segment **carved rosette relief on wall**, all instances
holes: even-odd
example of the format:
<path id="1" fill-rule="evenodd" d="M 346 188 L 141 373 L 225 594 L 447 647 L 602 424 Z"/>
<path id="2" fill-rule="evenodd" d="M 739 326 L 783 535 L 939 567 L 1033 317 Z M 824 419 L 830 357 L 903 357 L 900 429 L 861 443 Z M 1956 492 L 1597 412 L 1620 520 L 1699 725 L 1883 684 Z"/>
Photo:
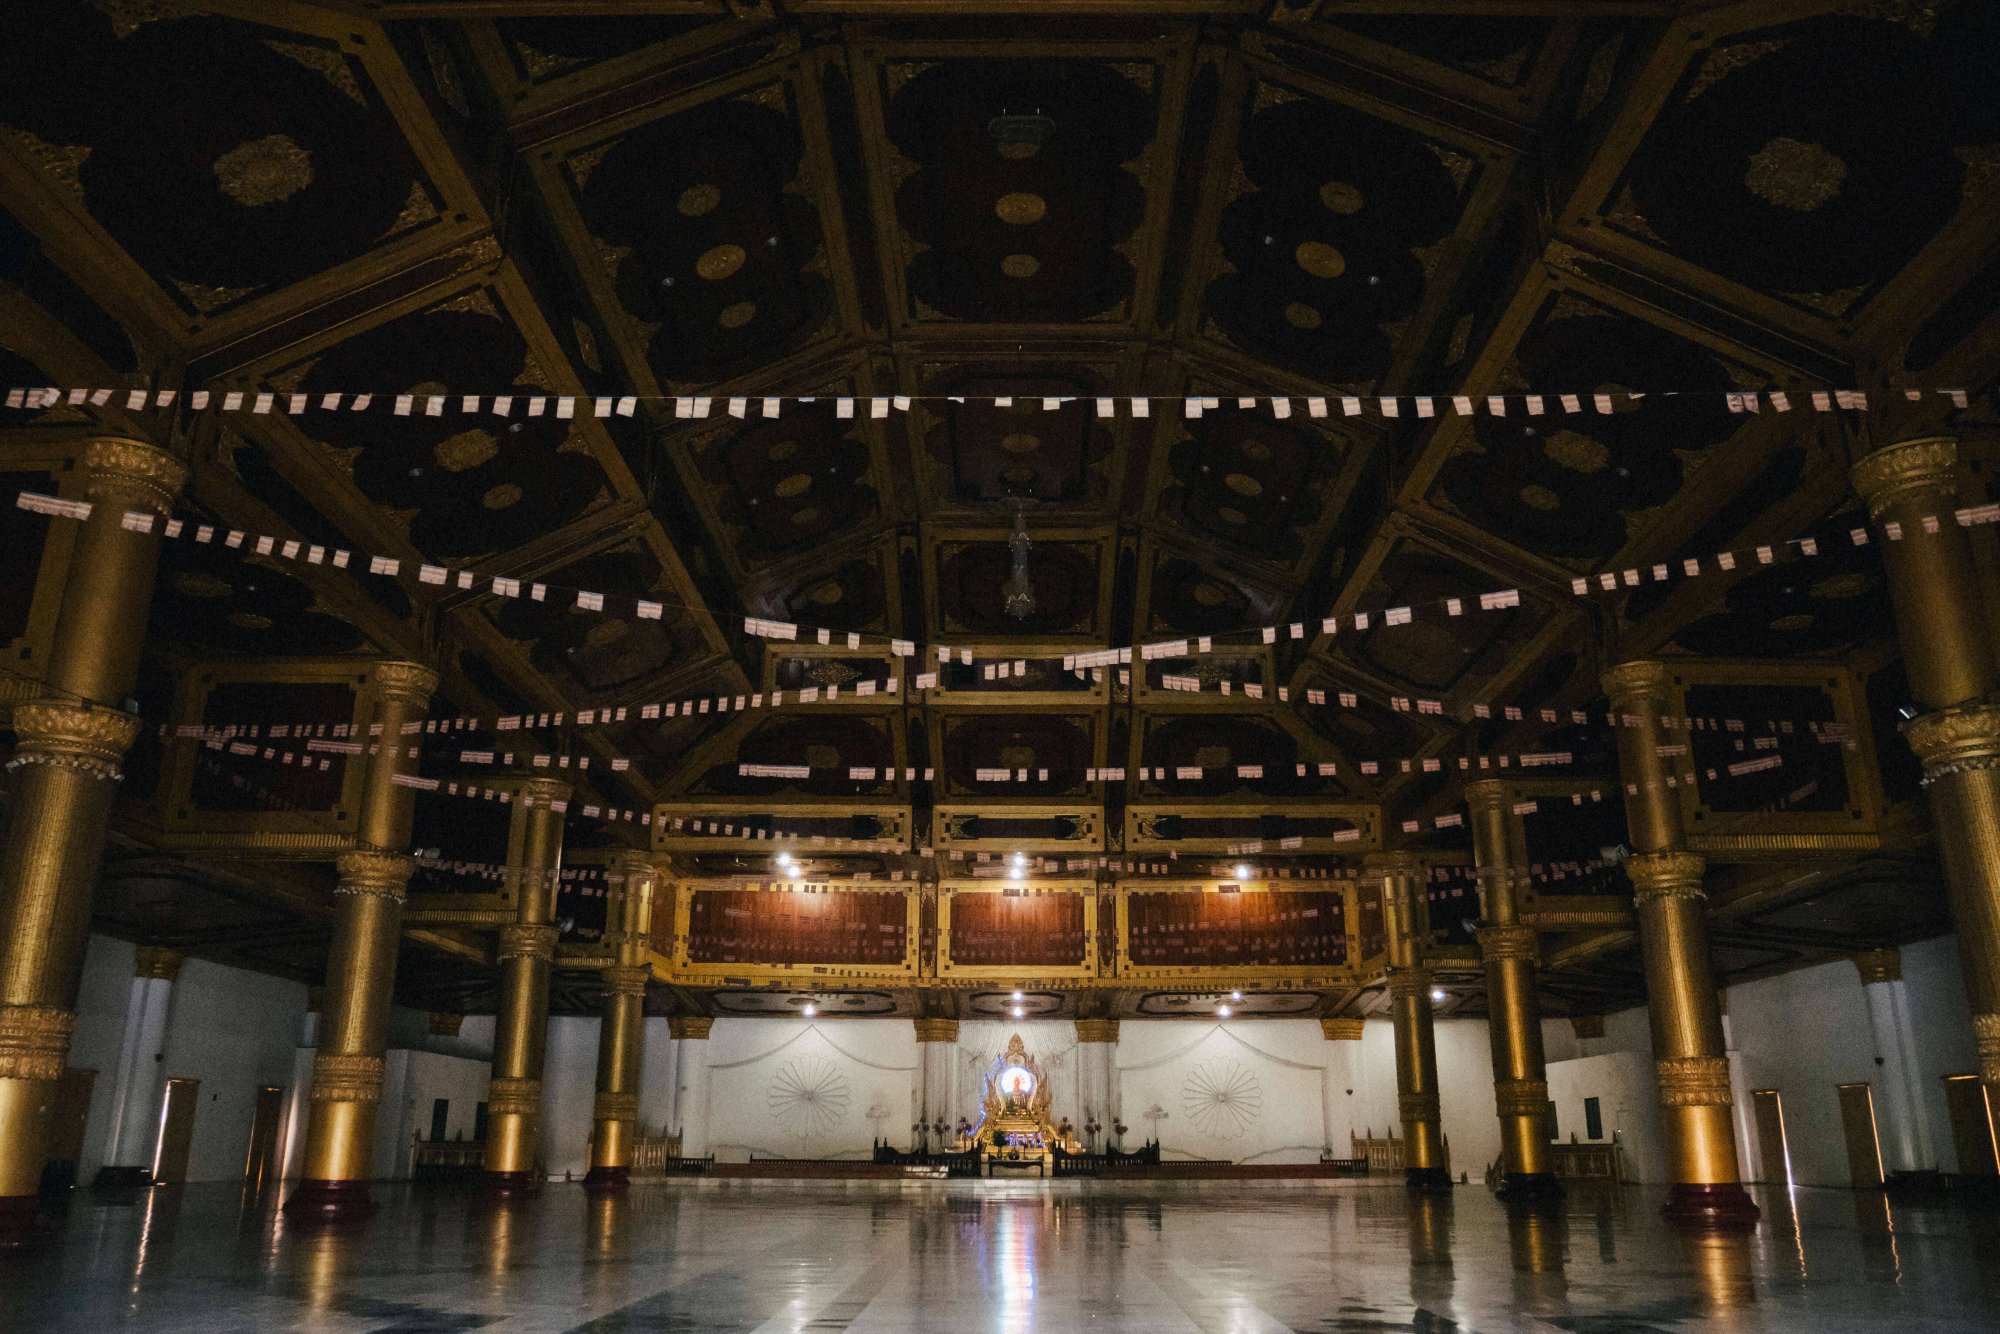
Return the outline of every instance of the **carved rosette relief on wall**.
<path id="1" fill-rule="evenodd" d="M 1210 1061 L 1189 1070 L 1182 1088 L 1183 1110 L 1196 1129 L 1204 1135 L 1222 1139 L 1238 1138 L 1250 1129 L 1260 1116 L 1263 1102 L 1262 1086 L 1254 1073 L 1234 1061 Z"/>
<path id="2" fill-rule="evenodd" d="M 818 1139 L 831 1133 L 845 1118 L 851 1098 L 851 1091 L 847 1077 L 827 1061 L 810 1058 L 802 1058 L 786 1062 L 774 1076 L 767 1092 L 767 1105 L 771 1118 L 777 1125 L 802 1139 Z"/>

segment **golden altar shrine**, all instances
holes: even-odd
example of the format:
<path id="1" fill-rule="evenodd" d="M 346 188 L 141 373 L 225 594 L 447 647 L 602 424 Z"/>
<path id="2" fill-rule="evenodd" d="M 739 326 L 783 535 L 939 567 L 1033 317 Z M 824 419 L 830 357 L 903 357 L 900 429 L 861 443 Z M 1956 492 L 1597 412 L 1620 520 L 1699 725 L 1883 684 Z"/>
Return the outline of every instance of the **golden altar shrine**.
<path id="1" fill-rule="evenodd" d="M 980 1176 L 1054 1176 L 1054 1150 L 1079 1151 L 1073 1137 L 1053 1122 L 1050 1111 L 1052 1091 L 1040 1067 L 1027 1052 L 1020 1036 L 1016 1033 L 988 1071 L 979 1121 L 971 1129 L 970 1139 L 979 1156 Z"/>

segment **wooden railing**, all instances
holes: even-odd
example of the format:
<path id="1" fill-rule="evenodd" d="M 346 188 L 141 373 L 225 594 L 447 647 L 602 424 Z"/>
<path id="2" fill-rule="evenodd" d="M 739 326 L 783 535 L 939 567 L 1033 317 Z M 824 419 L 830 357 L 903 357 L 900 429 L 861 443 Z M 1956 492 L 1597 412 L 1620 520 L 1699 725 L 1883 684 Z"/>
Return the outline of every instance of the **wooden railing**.
<path id="1" fill-rule="evenodd" d="M 478 1179 L 484 1170 L 485 1143 L 479 1140 L 426 1140 L 419 1131 L 414 1138 L 411 1180 L 418 1183 L 464 1183 Z"/>
<path id="2" fill-rule="evenodd" d="M 1365 1160 L 1366 1170 L 1363 1174 L 1392 1174 L 1402 1172 L 1406 1165 L 1404 1140 L 1398 1138 L 1393 1124 L 1385 1137 L 1374 1137 L 1371 1128 L 1363 1135 L 1356 1136 L 1350 1130 L 1350 1157 Z M 1446 1135 L 1442 1140 L 1445 1172 L 1450 1173 L 1450 1140 Z"/>
<path id="3" fill-rule="evenodd" d="M 1615 1142 L 1572 1143 L 1552 1143 L 1554 1175 L 1560 1180 L 1575 1181 L 1595 1181 L 1616 1184 L 1624 1180 L 1623 1147 Z"/>

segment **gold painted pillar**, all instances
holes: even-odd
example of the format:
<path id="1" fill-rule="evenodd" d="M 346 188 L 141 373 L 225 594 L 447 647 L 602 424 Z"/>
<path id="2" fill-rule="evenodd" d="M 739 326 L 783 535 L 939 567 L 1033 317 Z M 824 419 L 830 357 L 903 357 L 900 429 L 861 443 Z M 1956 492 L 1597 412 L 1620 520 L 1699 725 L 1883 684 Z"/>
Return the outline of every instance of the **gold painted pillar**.
<path id="1" fill-rule="evenodd" d="M 1399 1113 L 1405 1136 L 1405 1174 L 1408 1188 L 1419 1191 L 1448 1190 L 1451 1184 L 1444 1157 L 1430 974 L 1426 961 L 1430 931 L 1423 863 L 1412 853 L 1373 853 L 1363 861 L 1369 873 L 1381 878 L 1387 957 L 1387 978 L 1394 1028 Z"/>
<path id="2" fill-rule="evenodd" d="M 128 510 L 158 516 L 169 513 L 188 473 L 172 456 L 149 445 L 121 438 L 89 441 L 80 459 L 91 516 L 52 527 L 51 541 L 73 541 L 68 577 L 52 637 L 43 697 L 14 706 L 13 796 L 0 849 L 0 1247 L 38 1235 L 36 1197 L 53 1123 L 54 1096 L 69 1050 L 92 896 L 123 758 L 136 736 L 140 720 L 122 710 L 136 680 L 161 538 L 123 527 Z"/>
<path id="3" fill-rule="evenodd" d="M 538 777 L 522 781 L 517 788 L 509 835 L 508 870 L 517 894 L 517 921 L 500 929 L 498 949 L 501 983 L 489 1095 L 485 1171 L 489 1191 L 501 1195 L 532 1192 L 539 1184 L 536 1178 L 550 981 L 558 932 L 553 922 L 556 880 L 561 867 L 564 816 L 554 805 L 567 803 L 571 787 L 553 779 Z"/>
<path id="4" fill-rule="evenodd" d="M 356 849 L 337 856 L 333 938 L 326 971 L 300 1181 L 284 1208 L 294 1218 L 324 1221 L 358 1218 L 370 1212 L 376 1125 L 405 894 L 415 864 L 406 852 L 411 832 L 414 790 L 394 782 L 398 775 L 415 772 L 417 735 L 404 735 L 404 727 L 420 724 L 439 679 L 432 671 L 409 662 L 382 662 L 369 673 L 373 702 L 368 753 L 355 834 Z"/>
<path id="5" fill-rule="evenodd" d="M 1464 792 L 1471 812 L 1475 854 L 1485 920 L 1477 933 L 1487 980 L 1488 1018 L 1502 1150 L 1501 1198 L 1515 1202 L 1560 1199 L 1564 1192 L 1555 1177 L 1547 1133 L 1548 1092 L 1537 979 L 1537 939 L 1534 929 L 1521 920 L 1521 901 L 1529 866 L 1524 824 L 1505 781 L 1487 778 L 1468 785 Z"/>
<path id="6" fill-rule="evenodd" d="M 615 952 L 616 963 L 600 973 L 604 990 L 589 1166 L 584 1182 L 586 1190 L 609 1193 L 625 1189 L 629 1182 L 633 1139 L 637 1133 L 644 1050 L 644 995 L 650 972 L 647 956 L 652 927 L 652 912 L 660 874 L 658 864 L 638 854 L 620 854 L 611 868 L 616 884 L 605 941 Z"/>
<path id="7" fill-rule="evenodd" d="M 1663 722 L 1671 694 L 1668 669 L 1655 661 L 1633 661 L 1612 668 L 1601 678 L 1614 716 L 1632 852 L 1626 867 L 1634 888 L 1670 1186 L 1665 1212 L 1671 1220 L 1731 1227 L 1752 1224 L 1760 1213 L 1741 1186 L 1731 1109 L 1733 1102 L 1718 998 L 1710 958 L 1702 857 L 1686 851 L 1678 791 L 1668 780 L 1693 782 L 1676 776 L 1662 750 L 1678 744 Z"/>
<path id="8" fill-rule="evenodd" d="M 1952 516 L 1959 506 L 1956 440 L 1939 437 L 1900 442 L 1861 459 L 1852 470 L 1853 483 L 1883 532 L 1882 549 L 1899 637 L 1912 694 L 1925 712 L 1906 725 L 1905 733 L 1923 769 L 1953 920 L 1956 928 L 1983 1076 L 1990 1089 L 2000 1092 L 2000 652 L 1982 597 L 1969 534 Z M 1887 541 L 1888 525 L 1900 524 L 1901 538 Z"/>

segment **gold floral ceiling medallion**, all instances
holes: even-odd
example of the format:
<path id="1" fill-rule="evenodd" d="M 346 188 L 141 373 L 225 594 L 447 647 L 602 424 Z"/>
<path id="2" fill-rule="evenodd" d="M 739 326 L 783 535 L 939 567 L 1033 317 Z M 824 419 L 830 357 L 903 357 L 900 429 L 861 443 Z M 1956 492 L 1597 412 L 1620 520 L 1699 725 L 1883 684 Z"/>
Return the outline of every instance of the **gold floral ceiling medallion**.
<path id="1" fill-rule="evenodd" d="M 1773 138 L 1751 157 L 1743 182 L 1751 192 L 1771 204 L 1804 213 L 1819 209 L 1838 195 L 1847 175 L 1847 165 L 1822 145 L 1780 136 Z"/>
<path id="2" fill-rule="evenodd" d="M 310 153 L 282 132 L 246 141 L 216 159 L 212 165 L 221 192 L 245 207 L 259 207 L 287 200 L 310 185 L 314 178 Z"/>

